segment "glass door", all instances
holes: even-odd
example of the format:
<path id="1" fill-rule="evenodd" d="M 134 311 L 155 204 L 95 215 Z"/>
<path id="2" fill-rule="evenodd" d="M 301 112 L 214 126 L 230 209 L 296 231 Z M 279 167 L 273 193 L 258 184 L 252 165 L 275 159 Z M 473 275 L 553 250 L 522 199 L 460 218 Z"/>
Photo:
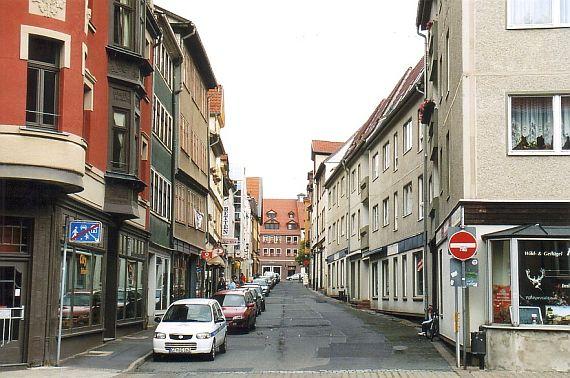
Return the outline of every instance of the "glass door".
<path id="1" fill-rule="evenodd" d="M 14 364 L 23 362 L 25 317 L 26 313 L 26 282 L 27 263 L 23 262 L 0 262 L 0 364 Z"/>

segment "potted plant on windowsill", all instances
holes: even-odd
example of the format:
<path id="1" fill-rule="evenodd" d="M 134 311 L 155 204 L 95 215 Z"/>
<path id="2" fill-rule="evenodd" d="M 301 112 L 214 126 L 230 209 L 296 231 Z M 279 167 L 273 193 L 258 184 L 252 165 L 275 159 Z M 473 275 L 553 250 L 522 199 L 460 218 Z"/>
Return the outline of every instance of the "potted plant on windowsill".
<path id="1" fill-rule="evenodd" d="M 435 108 L 435 103 L 434 101 L 430 99 L 426 99 L 419 107 L 419 112 L 420 122 L 423 124 L 429 124 L 430 121 L 434 110 Z"/>

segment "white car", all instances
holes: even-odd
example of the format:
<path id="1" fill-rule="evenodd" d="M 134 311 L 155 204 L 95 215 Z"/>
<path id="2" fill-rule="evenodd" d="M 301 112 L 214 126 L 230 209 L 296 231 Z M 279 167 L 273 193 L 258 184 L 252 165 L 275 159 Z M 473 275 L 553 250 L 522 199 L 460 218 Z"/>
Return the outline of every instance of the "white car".
<path id="1" fill-rule="evenodd" d="M 286 278 L 286 280 L 290 280 L 288 281 L 295 280 L 302 280 L 304 278 L 305 274 L 301 273 L 296 273 Z"/>
<path id="2" fill-rule="evenodd" d="M 177 354 L 206 354 L 209 360 L 214 360 L 217 352 L 226 353 L 227 324 L 221 308 L 217 301 L 212 299 L 199 299 L 195 298 L 179 300 L 171 304 L 162 319 L 158 317 L 154 319 L 158 323 L 153 340 L 153 360 L 159 360 L 161 356 Z"/>

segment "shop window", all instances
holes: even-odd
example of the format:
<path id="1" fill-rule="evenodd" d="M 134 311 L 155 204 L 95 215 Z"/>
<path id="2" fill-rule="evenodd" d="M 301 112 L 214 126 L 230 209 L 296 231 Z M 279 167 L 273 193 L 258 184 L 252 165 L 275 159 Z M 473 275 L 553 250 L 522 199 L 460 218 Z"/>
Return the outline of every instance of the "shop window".
<path id="1" fill-rule="evenodd" d="M 142 318 L 143 314 L 144 292 L 144 288 L 142 283 L 144 260 L 146 255 L 144 242 L 138 239 L 123 234 L 120 236 L 119 253 L 117 307 L 117 320 L 129 320 Z"/>
<path id="2" fill-rule="evenodd" d="M 57 130 L 58 125 L 57 102 L 59 90 L 59 59 L 61 47 L 60 43 L 53 40 L 42 38 L 31 37 L 29 41 L 26 104 L 26 125 L 36 127 Z"/>
<path id="3" fill-rule="evenodd" d="M 188 266 L 188 257 L 181 255 L 177 255 L 173 260 L 173 300 L 177 300 L 189 297 L 190 296 L 189 289 L 189 283 L 187 278 Z"/>
<path id="4" fill-rule="evenodd" d="M 378 295 L 378 263 L 376 262 L 372 264 L 372 297 L 377 299 Z"/>
<path id="5" fill-rule="evenodd" d="M 491 241 L 492 255 L 492 301 L 493 323 L 511 324 L 510 314 L 511 302 L 511 275 L 510 242 L 506 240 Z"/>
<path id="6" fill-rule="evenodd" d="M 155 304 L 155 310 L 161 311 L 166 310 L 170 302 L 169 300 L 170 276 L 170 260 L 162 257 L 156 256 L 156 281 Z"/>
<path id="7" fill-rule="evenodd" d="M 384 260 L 383 262 L 382 260 L 382 293 L 383 297 L 387 298 L 389 295 L 390 291 L 389 270 L 389 262 L 388 260 Z"/>
<path id="8" fill-rule="evenodd" d="M 64 287 L 63 308 L 63 318 L 62 327 L 72 332 L 78 328 L 98 326 L 102 325 L 102 293 L 103 289 L 102 280 L 102 271 L 103 255 L 82 249 L 68 248 L 66 255 L 66 275 Z"/>
<path id="9" fill-rule="evenodd" d="M 0 217 L 0 254 L 16 253 L 19 254 L 29 254 L 31 251 L 31 221 L 26 219 L 11 217 Z"/>

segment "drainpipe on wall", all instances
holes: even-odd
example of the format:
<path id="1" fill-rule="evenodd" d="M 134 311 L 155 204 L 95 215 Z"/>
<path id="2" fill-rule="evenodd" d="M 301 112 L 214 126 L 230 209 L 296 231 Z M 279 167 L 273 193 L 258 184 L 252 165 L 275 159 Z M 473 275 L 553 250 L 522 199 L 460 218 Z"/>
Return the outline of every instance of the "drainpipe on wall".
<path id="1" fill-rule="evenodd" d="M 423 141 L 423 200 L 424 206 L 423 213 L 423 248 L 424 252 L 423 263 L 424 289 L 424 313 L 426 318 L 429 304 L 428 275 L 428 266 L 427 262 L 428 246 L 428 232 L 427 219 L 429 215 L 428 207 L 429 201 L 428 173 L 427 168 L 428 161 L 427 142 L 427 138 L 425 124 L 421 124 L 423 128 L 423 132 L 424 136 Z M 427 76 L 427 65 L 428 47 L 427 36 L 420 32 L 420 28 L 419 25 L 415 33 L 424 39 L 424 70 L 423 74 L 424 82 L 424 91 L 423 89 L 424 100 L 427 100 L 427 85 L 428 81 Z"/>

